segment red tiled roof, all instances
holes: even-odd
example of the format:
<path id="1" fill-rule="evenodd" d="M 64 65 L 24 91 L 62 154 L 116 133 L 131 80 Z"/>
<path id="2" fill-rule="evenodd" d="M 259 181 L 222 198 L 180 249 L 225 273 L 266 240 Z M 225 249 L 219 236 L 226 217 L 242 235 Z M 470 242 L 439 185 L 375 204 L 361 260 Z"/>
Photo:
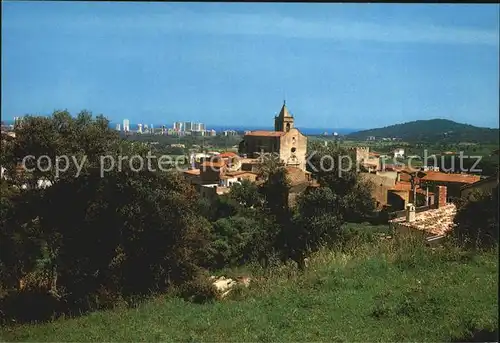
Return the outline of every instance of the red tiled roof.
<path id="1" fill-rule="evenodd" d="M 409 174 L 404 173 L 400 173 L 399 175 L 400 177 L 400 181 L 403 181 L 410 182 L 411 178 Z"/>
<path id="2" fill-rule="evenodd" d="M 233 157 L 238 156 L 236 153 L 232 152 L 224 152 L 218 155 L 217 156 L 221 158 L 229 158 Z"/>
<path id="3" fill-rule="evenodd" d="M 259 159 L 251 158 L 240 158 L 239 161 L 243 164 L 260 164 Z"/>
<path id="4" fill-rule="evenodd" d="M 428 171 L 422 179 L 424 181 L 433 181 L 448 182 L 465 183 L 470 184 L 479 181 L 480 177 L 478 175 L 462 174 L 451 174 L 440 172 L 432 171 Z"/>
<path id="5" fill-rule="evenodd" d="M 188 170 L 184 171 L 184 174 L 195 175 L 200 175 L 200 169 L 191 169 L 193 170 Z"/>
<path id="6" fill-rule="evenodd" d="M 216 189 L 216 193 L 219 195 L 225 194 L 229 192 L 230 190 L 230 188 L 226 187 L 217 187 Z"/>
<path id="7" fill-rule="evenodd" d="M 251 136 L 270 137 L 279 137 L 285 135 L 285 132 L 277 131 L 268 131 L 260 130 L 258 131 L 252 131 L 246 134 L 246 136 Z"/>
<path id="8" fill-rule="evenodd" d="M 401 182 L 397 182 L 391 189 L 391 190 L 400 191 L 411 191 L 411 184 L 412 183 L 403 181 L 404 182 L 399 181 Z M 417 193 L 424 194 L 426 194 L 426 190 L 421 188 L 417 188 Z M 433 193 L 429 191 L 429 194 L 432 195 Z"/>
<path id="9" fill-rule="evenodd" d="M 385 167 L 385 170 L 390 171 L 400 171 L 404 169 L 404 167 L 402 166 L 391 164 L 387 164 L 383 167 Z"/>
<path id="10" fill-rule="evenodd" d="M 231 176 L 238 176 L 246 174 L 257 175 L 258 175 L 257 173 L 249 171 L 236 171 L 232 172 L 227 172 L 226 175 Z"/>
<path id="11" fill-rule="evenodd" d="M 408 182 L 397 182 L 391 189 L 391 190 L 404 191 L 410 191 L 411 189 L 411 184 Z"/>
<path id="12" fill-rule="evenodd" d="M 218 160 L 214 161 L 206 161 L 202 162 L 201 166 L 204 167 L 216 167 L 220 168 L 225 166 L 225 162 L 221 160 Z"/>
<path id="13" fill-rule="evenodd" d="M 496 181 L 498 182 L 498 176 L 493 175 L 493 176 L 488 177 L 480 180 L 474 183 L 469 184 L 461 186 L 461 190 L 465 189 L 479 186 L 489 182 Z"/>
<path id="14" fill-rule="evenodd" d="M 456 208 L 454 204 L 450 204 L 436 209 L 432 209 L 418 213 L 416 213 L 414 222 L 406 222 L 406 217 L 401 217 L 388 221 L 390 222 L 413 229 L 423 231 L 430 235 L 442 235 L 446 234 L 452 230 L 454 226 L 453 222 L 456 212 Z"/>

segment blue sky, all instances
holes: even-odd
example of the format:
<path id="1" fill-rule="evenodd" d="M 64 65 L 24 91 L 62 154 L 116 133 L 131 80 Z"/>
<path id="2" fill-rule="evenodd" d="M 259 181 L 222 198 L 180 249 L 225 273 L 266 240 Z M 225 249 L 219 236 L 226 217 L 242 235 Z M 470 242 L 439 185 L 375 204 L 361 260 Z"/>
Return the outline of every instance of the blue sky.
<path id="1" fill-rule="evenodd" d="M 244 126 L 270 126 L 285 97 L 298 126 L 310 128 L 371 128 L 420 119 L 444 118 L 480 126 L 498 127 L 499 101 L 499 5 L 410 4 L 204 3 L 180 3 L 2 2 L 2 119 L 9 119 L 20 114 L 49 114 L 55 109 L 67 109 L 73 113 L 85 108 L 115 121 L 127 118 L 132 122 L 163 123 L 170 125 L 177 120 L 203 121 L 209 124 Z"/>

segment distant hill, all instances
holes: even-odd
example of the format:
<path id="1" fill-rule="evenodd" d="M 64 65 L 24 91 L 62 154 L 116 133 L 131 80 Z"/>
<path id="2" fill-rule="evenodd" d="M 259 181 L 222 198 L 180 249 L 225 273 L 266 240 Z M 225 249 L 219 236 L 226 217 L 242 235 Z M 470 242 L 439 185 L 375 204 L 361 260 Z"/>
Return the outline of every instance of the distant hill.
<path id="1" fill-rule="evenodd" d="M 405 141 L 436 142 L 441 141 L 457 143 L 460 142 L 490 143 L 499 144 L 499 129 L 477 127 L 472 125 L 459 123 L 450 120 L 442 119 L 433 119 L 431 120 L 420 120 L 373 129 L 360 131 L 348 134 L 347 139 L 364 140 L 371 136 L 375 136 L 377 140 L 384 137 L 399 138 Z"/>

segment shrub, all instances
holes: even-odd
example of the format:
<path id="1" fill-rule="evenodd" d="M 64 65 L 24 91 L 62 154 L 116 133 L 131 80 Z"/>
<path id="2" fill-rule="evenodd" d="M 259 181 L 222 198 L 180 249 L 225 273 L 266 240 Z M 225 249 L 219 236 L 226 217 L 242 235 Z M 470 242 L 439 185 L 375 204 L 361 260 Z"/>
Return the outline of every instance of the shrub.
<path id="1" fill-rule="evenodd" d="M 457 203 L 457 213 L 454 219 L 455 228 L 452 232 L 452 237 L 456 239 L 459 243 L 468 247 L 481 248 L 490 248 L 498 245 L 499 233 L 499 219 L 498 206 L 499 188 L 498 186 L 491 192 L 478 193 L 466 201 Z"/>
<path id="2" fill-rule="evenodd" d="M 0 281 L 10 290 L 15 289 L 19 280 L 31 274 L 29 285 L 41 292 L 47 280 L 66 292 L 64 299 L 69 307 L 80 306 L 86 308 L 110 306 L 125 296 L 148 294 L 152 291 L 159 291 L 192 278 L 206 255 L 210 223 L 200 215 L 197 206 L 198 194 L 176 173 L 165 173 L 145 171 L 133 172 L 126 162 L 120 170 L 113 170 L 101 176 L 99 156 L 138 155 L 145 156 L 148 151 L 147 147 L 121 140 L 103 117 L 94 118 L 86 111 L 73 118 L 66 112 L 56 112 L 51 118 L 26 117 L 22 126 L 16 130 L 16 140 L 2 151 L 2 158 L 9 175 L 16 175 L 16 164 L 28 155 L 49 155 L 53 166 L 60 155 L 87 156 L 87 161 L 78 178 L 74 167 L 56 177 L 54 170 L 44 171 L 37 170 L 5 181 L 8 185 L 2 184 L 2 194 L 0 205 Z M 42 177 L 52 180 L 52 186 L 45 189 L 31 187 Z M 27 190 L 19 190 L 21 185 L 28 185 Z M 18 192 L 3 192 L 4 188 Z M 38 264 L 44 259 L 43 267 Z"/>
<path id="3" fill-rule="evenodd" d="M 192 280 L 186 282 L 181 285 L 178 293 L 184 300 L 199 304 L 215 301 L 218 297 L 218 292 L 211 280 L 206 277 L 202 276 L 198 276 Z"/>

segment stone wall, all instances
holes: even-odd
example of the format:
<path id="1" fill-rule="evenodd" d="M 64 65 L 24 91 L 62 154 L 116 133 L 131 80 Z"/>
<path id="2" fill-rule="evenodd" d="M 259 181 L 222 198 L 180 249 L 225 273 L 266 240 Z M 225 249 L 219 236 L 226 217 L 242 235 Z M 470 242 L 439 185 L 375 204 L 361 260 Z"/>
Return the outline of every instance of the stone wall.
<path id="1" fill-rule="evenodd" d="M 372 183 L 373 186 L 371 194 L 372 196 L 377 202 L 378 207 L 380 207 L 388 204 L 388 191 L 394 187 L 395 183 L 395 179 L 388 177 L 383 176 L 370 173 L 364 173 L 360 175 L 362 175 L 363 179 L 367 180 Z"/>
<path id="2" fill-rule="evenodd" d="M 306 169 L 307 138 L 306 136 L 302 135 L 298 129 L 293 128 L 280 138 L 280 147 L 279 151 L 280 155 L 280 159 L 287 165 L 295 166 L 305 171 Z"/>
<path id="3" fill-rule="evenodd" d="M 266 153 L 279 152 L 279 137 L 271 136 L 254 136 L 246 135 L 243 142 L 239 148 L 239 154 L 246 154 L 250 157 L 256 158 L 261 151 Z"/>
<path id="4" fill-rule="evenodd" d="M 355 154 L 356 158 L 356 162 L 359 163 L 364 160 L 364 161 L 368 161 L 369 157 L 369 147 L 352 147 L 347 149 Z"/>

